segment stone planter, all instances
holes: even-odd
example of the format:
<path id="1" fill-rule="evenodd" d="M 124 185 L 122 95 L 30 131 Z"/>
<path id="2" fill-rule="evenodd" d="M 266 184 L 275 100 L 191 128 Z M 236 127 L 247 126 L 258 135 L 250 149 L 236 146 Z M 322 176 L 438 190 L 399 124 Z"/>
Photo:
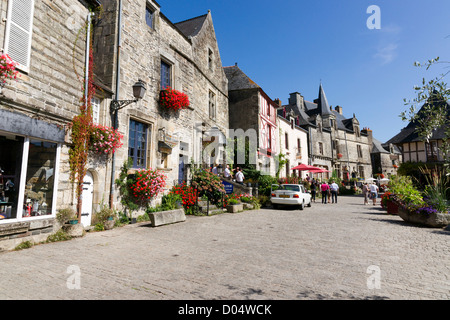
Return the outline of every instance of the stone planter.
<path id="1" fill-rule="evenodd" d="M 244 210 L 243 208 L 243 204 L 235 204 L 231 205 L 227 205 L 226 207 L 227 211 L 231 213 L 235 213 L 240 212 Z"/>
<path id="2" fill-rule="evenodd" d="M 434 228 L 442 228 L 450 225 L 450 214 L 442 213 L 433 213 L 428 215 L 420 213 L 412 212 L 407 211 L 400 207 L 398 207 L 398 214 L 404 221 L 429 227 Z"/>
<path id="3" fill-rule="evenodd" d="M 186 221 L 186 217 L 184 211 L 184 209 L 177 209 L 175 210 L 165 211 L 150 213 L 148 214 L 150 218 L 152 226 L 154 227 Z"/>

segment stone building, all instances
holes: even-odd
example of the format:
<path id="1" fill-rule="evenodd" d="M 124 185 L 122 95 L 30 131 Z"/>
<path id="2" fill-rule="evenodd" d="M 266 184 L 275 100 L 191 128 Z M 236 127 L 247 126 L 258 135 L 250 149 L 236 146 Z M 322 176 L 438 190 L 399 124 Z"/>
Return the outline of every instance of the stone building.
<path id="1" fill-rule="evenodd" d="M 378 139 L 373 138 L 373 146 L 371 154 L 372 159 L 373 177 L 375 177 L 379 174 L 383 174 L 387 179 L 392 175 L 396 175 L 400 164 L 402 161 L 402 156 L 401 152 L 398 147 L 392 144 L 382 144 Z"/>
<path id="2" fill-rule="evenodd" d="M 279 107 L 263 90 L 263 89 L 252 80 L 236 65 L 235 66 L 225 67 L 224 70 L 229 82 L 229 126 L 230 130 L 229 137 L 231 140 L 234 136 L 242 140 L 249 139 L 249 149 L 248 162 L 261 172 L 274 176 L 278 168 L 277 156 L 279 152 L 279 136 L 277 120 L 277 108 Z M 245 160 L 242 155 L 243 147 L 238 147 L 235 151 L 235 158 L 232 159 L 235 166 L 243 165 Z"/>
<path id="3" fill-rule="evenodd" d="M 3 21 L 0 25 L 0 42 L 5 53 L 18 63 L 19 77 L 15 80 L 8 80 L 1 91 L 0 102 L 0 249 L 10 249 L 22 241 L 29 240 L 36 242 L 43 240 L 53 231 L 57 209 L 73 203 L 74 197 L 72 186 L 69 182 L 68 153 L 68 139 L 63 128 L 79 112 L 80 100 L 83 96 L 83 78 L 87 52 L 86 33 L 79 32 L 79 28 L 84 28 L 88 19 L 89 10 L 99 7 L 98 1 L 63 0 L 59 1 L 44 0 L 36 1 L 1 0 L 0 5 L 0 14 Z"/>
<path id="4" fill-rule="evenodd" d="M 159 169 L 167 175 L 167 190 L 173 185 L 187 180 L 189 175 L 189 167 L 192 161 L 196 164 L 204 164 L 209 158 L 203 156 L 204 146 L 211 141 L 211 132 L 216 132 L 221 143 L 225 143 L 224 139 L 228 125 L 228 83 L 222 67 L 219 49 L 210 12 L 201 16 L 177 23 L 173 23 L 162 13 L 158 2 L 147 0 L 132 1 L 102 0 L 104 11 L 96 23 L 94 41 L 96 68 L 96 79 L 113 95 L 100 100 L 100 113 L 105 115 L 102 122 L 112 126 L 110 114 L 111 100 L 132 100 L 132 86 L 139 80 L 146 84 L 146 92 L 143 99 L 118 111 L 118 129 L 125 137 L 124 146 L 115 155 L 114 171 L 115 175 L 129 156 L 133 159 L 133 169 L 146 168 Z M 166 86 L 188 95 L 190 103 L 189 109 L 175 111 L 162 108 L 159 103 L 160 93 Z M 112 189 L 114 206 L 118 204 L 120 194 Z M 111 186 L 108 175 L 99 177 L 107 186 Z"/>
<path id="5" fill-rule="evenodd" d="M 152 168 L 163 170 L 167 176 L 167 190 L 174 184 L 187 179 L 189 164 L 193 161 L 202 165 L 204 144 L 211 140 L 211 132 L 216 133 L 222 144 L 228 127 L 228 95 L 227 79 L 223 71 L 211 13 L 175 24 L 162 14 L 156 1 L 86 0 L 23 0 L 0 0 L 0 14 L 4 21 L 0 26 L 0 40 L 4 49 L 19 65 L 20 77 L 16 80 L 9 80 L 1 91 L 0 104 L 0 249 L 7 248 L 29 238 L 35 241 L 43 240 L 54 228 L 57 209 L 69 207 L 75 208 L 75 191 L 69 177 L 69 146 L 71 142 L 70 130 L 63 130 L 80 111 L 84 90 L 85 71 L 91 70 L 87 57 L 93 53 L 96 94 L 92 100 L 94 122 L 111 127 L 115 125 L 124 136 L 124 145 L 115 154 L 113 158 L 89 156 L 88 172 L 85 178 L 81 223 L 86 227 L 90 225 L 92 216 L 101 204 L 119 206 L 119 194 L 112 183 L 129 156 L 133 159 L 133 169 Z M 190 101 L 190 108 L 174 112 L 163 109 L 159 104 L 160 91 L 168 86 L 187 94 Z M 131 89 L 135 83 L 145 84 L 146 92 L 143 99 L 136 101 Z M 111 107 L 113 100 L 128 106 L 118 111 L 117 122 Z M 88 32 L 92 32 L 92 37 L 87 37 Z"/>
<path id="6" fill-rule="evenodd" d="M 333 171 L 335 171 L 338 177 L 346 181 L 352 178 L 366 178 L 371 176 L 372 172 L 371 158 L 370 155 L 372 147 L 372 135 L 370 130 L 361 130 L 359 122 L 355 116 L 351 118 L 346 118 L 343 114 L 342 107 L 338 106 L 333 110 L 329 104 L 322 85 L 320 83 L 318 98 L 312 102 L 306 101 L 300 93 L 296 92 L 290 94 L 289 103 L 288 105 L 283 106 L 287 113 L 293 111 L 295 115 L 299 117 L 299 125 L 303 128 L 308 131 L 308 164 L 327 170 L 329 173 L 315 174 L 319 178 L 330 178 Z"/>

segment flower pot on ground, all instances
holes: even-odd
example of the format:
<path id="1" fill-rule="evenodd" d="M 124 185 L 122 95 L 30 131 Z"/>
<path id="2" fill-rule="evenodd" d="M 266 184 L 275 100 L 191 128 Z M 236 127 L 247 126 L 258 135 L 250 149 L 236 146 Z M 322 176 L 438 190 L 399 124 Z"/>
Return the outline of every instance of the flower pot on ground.
<path id="1" fill-rule="evenodd" d="M 398 206 L 395 202 L 391 201 L 388 201 L 386 204 L 386 209 L 388 214 L 398 214 Z"/>

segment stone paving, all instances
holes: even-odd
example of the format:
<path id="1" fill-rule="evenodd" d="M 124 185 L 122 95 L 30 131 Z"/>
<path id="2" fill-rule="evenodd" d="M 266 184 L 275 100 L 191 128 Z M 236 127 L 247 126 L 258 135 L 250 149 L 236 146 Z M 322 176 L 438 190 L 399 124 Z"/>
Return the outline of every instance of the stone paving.
<path id="1" fill-rule="evenodd" d="M 0 299 L 95 299 L 204 300 L 265 299 L 285 300 L 308 299 L 450 299 L 450 232 L 443 229 L 422 228 L 405 223 L 398 216 L 388 215 L 378 206 L 363 206 L 363 198 L 341 196 L 337 205 L 316 203 L 302 211 L 290 209 L 280 210 L 261 209 L 233 214 L 229 213 L 207 217 L 188 217 L 186 222 L 154 228 L 148 223 L 135 224 L 103 232 L 91 232 L 84 237 L 65 242 L 38 245 L 26 250 L 0 253 Z"/>

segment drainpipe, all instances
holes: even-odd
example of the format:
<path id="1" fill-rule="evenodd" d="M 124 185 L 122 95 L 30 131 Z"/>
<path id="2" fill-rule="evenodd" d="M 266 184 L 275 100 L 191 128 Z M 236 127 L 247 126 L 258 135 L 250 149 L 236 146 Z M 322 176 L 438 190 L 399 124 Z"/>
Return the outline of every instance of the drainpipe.
<path id="1" fill-rule="evenodd" d="M 120 56 L 121 42 L 122 20 L 122 0 L 119 0 L 118 15 L 118 28 L 117 47 L 117 51 L 116 74 L 116 85 L 115 100 L 119 100 L 120 86 Z M 110 208 L 113 208 L 114 197 L 115 187 L 114 189 L 115 179 L 115 153 L 113 153 L 112 158 L 111 180 L 110 193 Z M 116 110 L 112 116 L 113 118 L 113 128 L 117 130 L 118 124 L 118 110 Z"/>

